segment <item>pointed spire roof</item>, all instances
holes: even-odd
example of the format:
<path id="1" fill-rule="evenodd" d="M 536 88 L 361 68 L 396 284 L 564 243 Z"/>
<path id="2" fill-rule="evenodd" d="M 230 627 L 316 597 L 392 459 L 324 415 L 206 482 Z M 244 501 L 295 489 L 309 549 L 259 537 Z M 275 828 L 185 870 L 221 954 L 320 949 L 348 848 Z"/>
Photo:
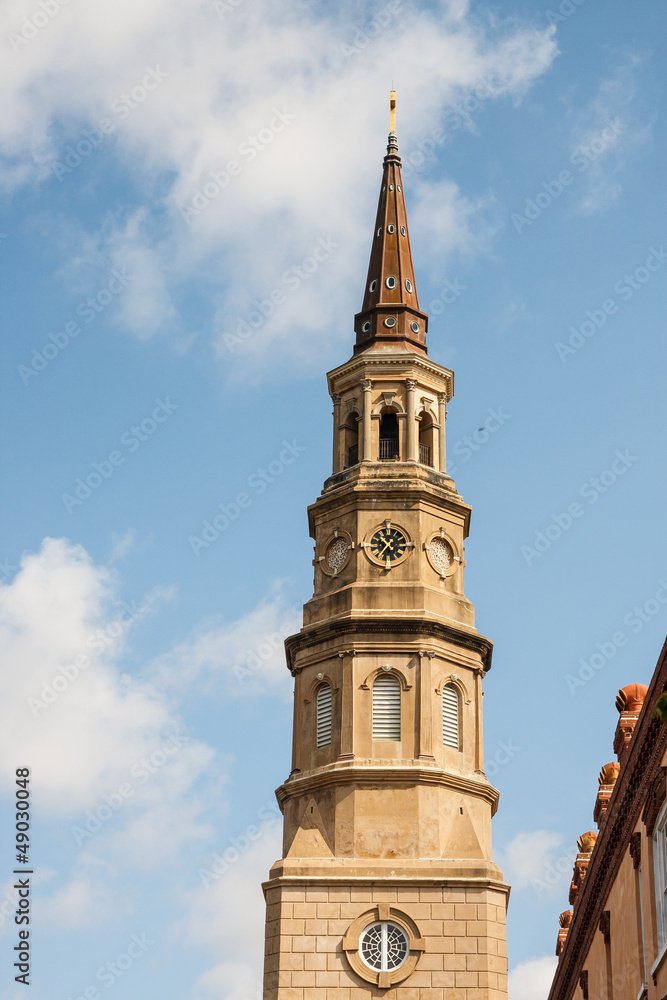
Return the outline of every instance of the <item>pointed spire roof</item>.
<path id="1" fill-rule="evenodd" d="M 426 353 L 425 337 L 428 324 L 428 315 L 420 311 L 413 265 L 401 171 L 401 162 L 395 129 L 395 91 L 391 93 L 391 122 L 386 155 L 383 162 L 383 174 L 362 311 L 355 316 L 356 343 L 354 351 L 358 353 L 378 344 L 387 343 Z"/>

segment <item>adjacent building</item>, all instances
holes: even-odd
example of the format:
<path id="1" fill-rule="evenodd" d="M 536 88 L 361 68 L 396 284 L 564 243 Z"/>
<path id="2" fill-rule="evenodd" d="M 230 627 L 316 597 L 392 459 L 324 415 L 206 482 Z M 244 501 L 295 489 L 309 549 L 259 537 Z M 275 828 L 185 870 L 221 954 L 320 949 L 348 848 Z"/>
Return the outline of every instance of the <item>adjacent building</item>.
<path id="1" fill-rule="evenodd" d="M 620 715 L 612 746 L 618 759 L 602 766 L 593 814 L 598 830 L 585 832 L 579 839 L 569 900 L 572 908 L 561 913 L 556 952 L 560 959 L 548 1000 L 665 1000 L 667 996 L 667 727 L 654 713 L 656 702 L 667 689 L 667 647 L 665 643 L 649 688 L 635 683 L 622 688 L 615 702 Z"/>

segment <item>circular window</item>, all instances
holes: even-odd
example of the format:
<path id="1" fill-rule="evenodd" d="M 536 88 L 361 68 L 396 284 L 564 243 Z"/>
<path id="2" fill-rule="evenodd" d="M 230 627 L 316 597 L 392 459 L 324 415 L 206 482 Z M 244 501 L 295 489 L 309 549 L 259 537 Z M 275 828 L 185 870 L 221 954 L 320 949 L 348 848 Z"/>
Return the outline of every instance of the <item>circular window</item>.
<path id="1" fill-rule="evenodd" d="M 371 325 L 369 321 L 367 321 L 363 323 L 361 328 L 363 333 L 367 333 L 370 331 Z"/>
<path id="2" fill-rule="evenodd" d="M 394 186 L 392 183 L 389 187 L 389 190 L 392 191 L 394 190 Z"/>
<path id="3" fill-rule="evenodd" d="M 379 228 L 378 229 L 376 235 L 378 237 L 381 235 L 382 231 L 382 227 L 381 227 Z"/>
<path id="4" fill-rule="evenodd" d="M 387 232 L 392 235 L 395 231 L 395 225 L 391 224 L 387 226 Z"/>
<path id="5" fill-rule="evenodd" d="M 402 236 L 405 237 L 406 235 L 406 230 L 405 226 L 401 226 L 400 231 Z"/>
<path id="6" fill-rule="evenodd" d="M 412 293 L 413 291 L 413 285 L 410 279 L 406 279 L 405 284 L 406 289 L 408 293 Z"/>
<path id="7" fill-rule="evenodd" d="M 370 292 L 374 292 L 376 290 L 377 286 L 377 279 L 373 279 L 370 284 L 369 289 Z"/>
<path id="8" fill-rule="evenodd" d="M 387 317 L 384 321 L 384 325 L 389 328 L 395 327 L 396 323 L 396 319 L 393 317 Z"/>
<path id="9" fill-rule="evenodd" d="M 419 325 L 417 322 L 413 322 L 410 324 L 411 328 L 411 329 L 414 333 L 418 333 L 420 328 L 419 329 Z"/>
<path id="10" fill-rule="evenodd" d="M 391 275 L 386 278 L 386 284 L 387 288 L 392 289 L 396 287 L 396 280 L 395 276 Z"/>
<path id="11" fill-rule="evenodd" d="M 400 191 L 402 190 L 400 184 L 397 188 L 398 192 L 402 192 Z"/>
<path id="12" fill-rule="evenodd" d="M 362 960 L 369 968 L 376 971 L 389 972 L 399 968 L 405 961 L 409 953 L 409 942 L 406 932 L 397 924 L 383 921 L 370 925 L 361 936 L 359 946 L 359 953 Z"/>

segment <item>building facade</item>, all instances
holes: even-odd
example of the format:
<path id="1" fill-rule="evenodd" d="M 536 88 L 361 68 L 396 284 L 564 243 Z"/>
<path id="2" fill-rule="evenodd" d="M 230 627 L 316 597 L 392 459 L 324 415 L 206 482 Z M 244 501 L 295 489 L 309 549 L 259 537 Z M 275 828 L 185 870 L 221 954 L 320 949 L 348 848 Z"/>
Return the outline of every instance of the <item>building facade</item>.
<path id="1" fill-rule="evenodd" d="M 355 318 L 356 342 L 352 358 L 327 376 L 333 407 L 333 471 L 307 515 L 315 545 L 313 598 L 305 605 L 303 629 L 286 641 L 287 664 L 295 680 L 292 772 L 276 793 L 284 816 L 283 854 L 264 885 L 266 904 L 265 1000 L 500 1000 L 507 997 L 505 919 L 509 890 L 491 854 L 491 822 L 499 796 L 483 772 L 482 681 L 491 664 L 492 643 L 475 630 L 473 607 L 463 594 L 464 544 L 471 514 L 446 471 L 445 418 L 453 390 L 453 373 L 428 359 L 426 344 L 428 317 L 419 309 L 396 136 L 393 127 L 389 136 L 362 310 Z"/>
<path id="2" fill-rule="evenodd" d="M 561 913 L 556 952 L 559 962 L 548 1000 L 665 1000 L 667 996 L 667 726 L 655 713 L 656 702 L 667 689 L 667 647 L 665 643 L 649 688 L 635 683 L 621 689 L 615 703 L 620 716 L 612 745 L 618 759 L 602 766 L 593 814 L 598 830 L 585 833 L 579 839 L 569 899 L 572 908 Z"/>

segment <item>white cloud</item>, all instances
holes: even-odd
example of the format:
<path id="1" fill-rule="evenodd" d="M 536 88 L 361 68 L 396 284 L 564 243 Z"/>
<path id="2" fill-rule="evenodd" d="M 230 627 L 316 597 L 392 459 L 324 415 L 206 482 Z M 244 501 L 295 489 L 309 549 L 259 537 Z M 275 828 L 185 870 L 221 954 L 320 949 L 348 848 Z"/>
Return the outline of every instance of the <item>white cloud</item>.
<path id="1" fill-rule="evenodd" d="M 266 824 L 263 833 L 221 877 L 206 887 L 202 886 L 191 897 L 188 917 L 174 929 L 174 934 L 188 945 L 207 945 L 217 956 L 216 964 L 199 978 L 197 1000 L 253 1000 L 261 995 L 265 909 L 261 883 L 267 880 L 270 868 L 282 854 L 281 831 L 275 822 Z"/>
<path id="2" fill-rule="evenodd" d="M 502 849 L 498 852 L 498 862 L 502 869 L 504 876 L 513 887 L 514 892 L 531 888 L 539 898 L 545 893 L 562 893 L 563 887 L 571 877 L 576 850 L 563 850 L 563 836 L 559 833 L 540 830 L 527 832 L 523 831 L 518 834 Z"/>
<path id="3" fill-rule="evenodd" d="M 250 370 L 291 354 L 302 364 L 321 359 L 322 336 L 343 337 L 362 291 L 355 282 L 367 252 L 386 124 L 387 80 L 394 77 L 399 97 L 399 135 L 406 151 L 442 123 L 446 110 L 483 85 L 486 99 L 517 98 L 549 67 L 557 51 L 552 30 L 470 16 L 466 2 L 449 0 L 422 9 L 399 3 L 384 29 L 365 39 L 351 24 L 366 25 L 378 11 L 373 4 L 315 5 L 297 0 L 285 6 L 263 0 L 237 5 L 221 19 L 210 0 L 117 0 L 112 9 L 101 0 L 68 3 L 34 38 L 1 62 L 0 75 L 4 98 L 0 145 L 11 184 L 43 181 L 89 128 L 108 118 L 115 130 L 60 181 L 73 186 L 93 173 L 109 151 L 133 172 L 138 198 L 150 209 L 131 207 L 111 232 L 105 226 L 99 246 L 110 262 L 123 261 L 137 274 L 129 292 L 117 300 L 121 321 L 140 337 L 178 328 L 178 284 L 193 276 L 212 298 L 222 295 L 214 324 L 225 368 Z M 282 276 L 310 254 L 318 239 L 331 237 L 342 246 L 259 327 L 232 364 L 223 339 L 275 288 L 288 292 Z M 25 16 L 24 0 L 8 0 L 0 17 L 0 33 L 16 32 Z M 474 227 L 470 221 L 456 230 L 467 250 Z M 411 196 L 418 212 L 422 195 L 431 206 L 435 194 L 426 188 Z M 185 221 L 181 210 L 192 205 L 198 188 L 198 206 Z M 217 194 L 211 173 L 220 175 L 224 190 Z M 148 68 L 153 71 L 152 91 L 143 87 Z"/>
<path id="4" fill-rule="evenodd" d="M 558 961 L 555 956 L 546 955 L 536 958 L 530 959 L 516 966 L 510 971 L 508 981 L 508 995 L 511 1000 L 547 1000 L 548 995 Z"/>
<path id="5" fill-rule="evenodd" d="M 5 668 L 0 679 L 0 760 L 6 786 L 17 767 L 30 767 L 32 791 L 42 817 L 52 819 L 61 831 L 69 830 L 74 868 L 48 896 L 40 898 L 45 921 L 79 928 L 126 911 L 121 889 L 109 889 L 119 870 L 167 865 L 182 849 L 210 836 L 213 830 L 199 819 L 205 804 L 194 794 L 194 785 L 212 765 L 214 750 L 185 733 L 175 708 L 152 684 L 119 671 L 129 633 L 150 608 L 153 597 L 138 605 L 117 603 L 117 583 L 111 570 L 94 564 L 84 549 L 63 539 L 46 539 L 38 553 L 25 555 L 13 582 L 0 586 L 0 651 Z M 207 803 L 215 796 L 209 782 Z"/>
<path id="6" fill-rule="evenodd" d="M 282 694 L 285 699 L 290 699 L 293 683 L 285 663 L 284 638 L 302 628 L 302 611 L 288 603 L 281 583 L 277 583 L 271 596 L 263 600 L 252 610 L 234 622 L 201 630 L 188 641 L 176 646 L 172 652 L 156 661 L 154 665 L 155 675 L 161 685 L 191 688 L 193 682 L 211 694 L 224 691 L 224 698 Z M 221 675 L 228 682 L 220 684 Z"/>
<path id="7" fill-rule="evenodd" d="M 606 210 L 617 203 L 623 191 L 621 177 L 629 161 L 650 146 L 652 129 L 650 124 L 640 122 L 636 107 L 638 92 L 636 76 L 640 60 L 636 57 L 630 57 L 620 64 L 613 75 L 601 81 L 597 93 L 586 107 L 577 112 L 570 138 L 572 163 L 585 179 L 584 191 L 578 207 L 582 214 L 589 215 Z"/>

